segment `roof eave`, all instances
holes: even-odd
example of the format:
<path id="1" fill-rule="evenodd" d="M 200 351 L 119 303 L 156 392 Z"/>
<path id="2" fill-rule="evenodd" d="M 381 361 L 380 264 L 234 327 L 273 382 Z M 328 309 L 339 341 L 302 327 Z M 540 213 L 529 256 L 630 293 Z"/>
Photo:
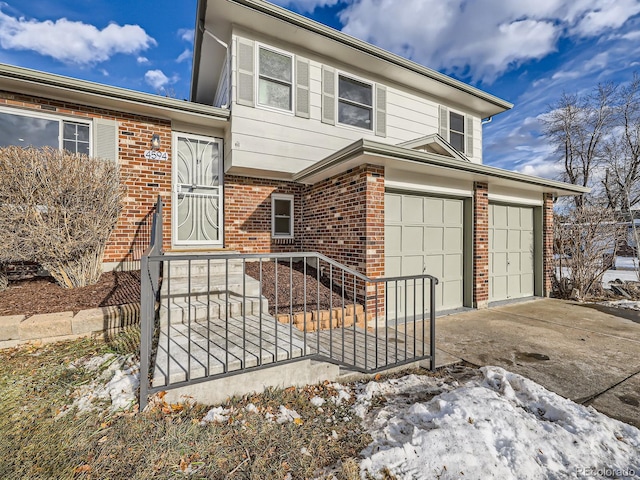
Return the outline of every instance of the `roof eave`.
<path id="1" fill-rule="evenodd" d="M 393 159 L 441 168 L 452 171 L 457 171 L 485 177 L 505 180 L 532 185 L 553 192 L 561 196 L 570 195 L 580 195 L 591 192 L 589 188 L 514 172 L 495 167 L 478 164 L 438 155 L 427 152 L 420 152 L 363 139 L 357 141 L 319 162 L 293 175 L 293 180 L 302 183 L 316 183 L 323 172 L 361 156 L 367 155 L 382 158 Z"/>
<path id="2" fill-rule="evenodd" d="M 20 91 L 16 88 L 11 89 L 34 95 L 34 90 L 42 91 L 42 95 L 49 95 L 61 97 L 60 92 L 73 92 L 83 96 L 88 104 L 105 108 L 109 108 L 109 103 L 117 102 L 128 107 L 129 113 L 140 113 L 136 110 L 142 107 L 156 111 L 161 118 L 171 118 L 172 114 L 191 116 L 195 118 L 207 117 L 212 120 L 228 121 L 230 114 L 228 110 L 181 100 L 101 84 L 4 64 L 0 64 L 0 88 L 3 79 L 9 82 L 19 82 Z"/>

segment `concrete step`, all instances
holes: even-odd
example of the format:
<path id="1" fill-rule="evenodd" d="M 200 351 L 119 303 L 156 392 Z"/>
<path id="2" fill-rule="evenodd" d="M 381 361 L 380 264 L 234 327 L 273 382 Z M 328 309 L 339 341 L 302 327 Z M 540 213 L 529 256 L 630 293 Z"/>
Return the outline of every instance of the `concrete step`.
<path id="1" fill-rule="evenodd" d="M 161 328 L 157 352 L 154 363 L 153 386 L 157 387 L 190 379 L 196 379 L 291 359 L 305 355 L 304 340 L 299 332 L 291 332 L 288 326 L 279 323 L 272 317 L 263 314 L 262 319 L 252 316 L 244 318 L 233 317 L 229 319 L 227 330 L 225 322 L 219 320 L 207 322 L 192 322 L 191 326 L 172 323 L 170 331 L 166 325 Z M 316 352 L 307 344 L 306 354 L 310 355 Z"/>
<path id="2" fill-rule="evenodd" d="M 190 302 L 183 299 L 176 300 L 172 299 L 168 306 L 166 300 L 160 305 L 160 317 L 161 325 L 168 325 L 169 314 L 172 325 L 181 323 L 185 323 L 199 321 L 225 319 L 225 305 L 228 317 L 242 317 L 242 315 L 260 315 L 262 306 L 262 315 L 268 315 L 268 302 L 266 298 L 252 297 L 245 297 L 244 302 L 242 297 L 231 296 L 221 295 L 215 295 L 202 299 L 194 299 L 192 298 Z"/>
<path id="3" fill-rule="evenodd" d="M 167 264 L 171 279 L 187 278 L 190 272 L 192 277 L 212 275 L 224 275 L 227 270 L 232 274 L 243 274 L 243 261 L 240 259 L 231 259 L 227 260 L 221 259 L 212 259 L 206 260 L 194 259 L 192 260 L 169 260 L 165 262 L 165 271 L 167 271 Z"/>
<path id="4" fill-rule="evenodd" d="M 168 296 L 175 300 L 183 299 L 185 300 L 206 298 L 207 294 L 224 294 L 228 292 L 241 296 L 258 296 L 260 293 L 260 282 L 247 275 L 240 273 L 234 273 L 227 276 L 216 274 L 209 277 L 203 276 L 192 277 L 190 284 L 187 278 L 164 278 L 161 290 L 161 297 L 165 298 Z"/>

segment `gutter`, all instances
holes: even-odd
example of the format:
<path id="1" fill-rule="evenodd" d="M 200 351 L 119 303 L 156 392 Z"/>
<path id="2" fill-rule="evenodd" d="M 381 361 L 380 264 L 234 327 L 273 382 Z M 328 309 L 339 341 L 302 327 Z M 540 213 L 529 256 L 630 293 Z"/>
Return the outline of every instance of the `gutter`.
<path id="1" fill-rule="evenodd" d="M 528 184 L 571 192 L 575 194 L 584 194 L 590 192 L 590 188 L 523 174 L 485 165 L 477 164 L 447 157 L 443 158 L 437 155 L 426 152 L 420 152 L 368 140 L 361 139 L 319 162 L 293 175 L 293 181 L 303 182 L 307 178 L 359 156 L 366 155 L 373 155 L 412 162 L 466 172 L 479 175 L 526 183 Z"/>
<path id="2" fill-rule="evenodd" d="M 97 96 L 112 100 L 114 99 L 148 106 L 158 107 L 167 110 L 192 114 L 203 115 L 224 120 L 229 119 L 230 111 L 214 107 L 137 91 L 95 83 L 19 67 L 4 64 L 0 64 L 0 79 L 16 80 L 30 84 L 50 87 Z"/>

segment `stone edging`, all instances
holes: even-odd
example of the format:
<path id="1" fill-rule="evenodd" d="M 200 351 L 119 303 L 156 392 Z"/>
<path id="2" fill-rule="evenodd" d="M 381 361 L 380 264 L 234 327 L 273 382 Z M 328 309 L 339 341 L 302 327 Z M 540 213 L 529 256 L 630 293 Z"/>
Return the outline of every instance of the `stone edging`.
<path id="1" fill-rule="evenodd" d="M 350 304 L 345 306 L 344 310 L 341 308 L 334 308 L 331 310 L 313 310 L 306 313 L 300 312 L 293 314 L 293 325 L 301 331 L 312 332 L 316 330 L 325 330 L 342 327 L 352 327 L 355 321 L 357 327 L 365 328 L 365 317 L 363 305 L 357 304 Z M 291 314 L 278 314 L 277 318 L 280 323 L 291 323 Z"/>
<path id="2" fill-rule="evenodd" d="M 106 334 L 115 334 L 127 327 L 139 324 L 139 318 L 140 304 L 125 304 L 125 305 L 105 307 L 83 310 L 74 315 L 72 311 L 34 315 L 27 318 L 23 315 L 0 316 L 0 348 L 8 348 L 30 342 L 41 342 L 45 343 Z"/>

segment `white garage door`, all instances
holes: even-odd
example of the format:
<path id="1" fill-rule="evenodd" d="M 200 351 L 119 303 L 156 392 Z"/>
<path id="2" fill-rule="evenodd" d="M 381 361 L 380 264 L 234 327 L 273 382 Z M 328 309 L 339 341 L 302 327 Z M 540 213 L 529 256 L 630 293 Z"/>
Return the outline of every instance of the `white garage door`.
<path id="1" fill-rule="evenodd" d="M 394 193 L 385 193 L 385 275 L 391 277 L 426 273 L 437 277 L 440 281 L 436 291 L 436 309 L 441 310 L 456 308 L 463 306 L 463 200 Z M 398 283 L 397 296 L 393 284 L 389 288 L 389 305 L 388 312 L 393 313 L 398 307 L 399 317 L 405 315 L 405 307 L 412 316 L 413 306 L 413 284 L 406 286 L 402 283 Z M 421 313 L 422 307 L 420 303 L 422 296 L 416 293 L 417 303 L 417 312 Z"/>
<path id="2" fill-rule="evenodd" d="M 495 301 L 532 296 L 534 292 L 534 243 L 533 220 L 533 208 L 526 207 L 489 204 L 489 263 L 490 267 L 489 284 L 489 301 Z"/>

